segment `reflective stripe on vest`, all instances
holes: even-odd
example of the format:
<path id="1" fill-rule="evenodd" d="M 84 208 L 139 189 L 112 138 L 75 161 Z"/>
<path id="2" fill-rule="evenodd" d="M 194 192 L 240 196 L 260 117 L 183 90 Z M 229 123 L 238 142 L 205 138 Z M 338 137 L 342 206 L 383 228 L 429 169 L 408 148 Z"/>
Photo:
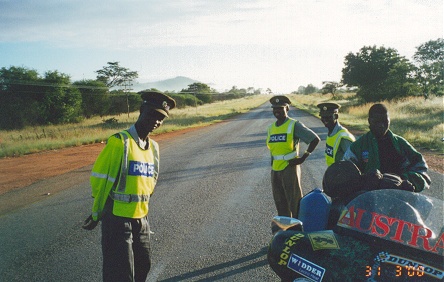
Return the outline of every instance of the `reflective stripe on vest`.
<path id="1" fill-rule="evenodd" d="M 273 160 L 283 160 L 287 161 L 292 159 L 296 157 L 297 155 L 296 151 L 294 151 L 288 154 L 282 155 L 272 156 Z"/>
<path id="2" fill-rule="evenodd" d="M 91 175 L 92 176 L 97 178 L 106 179 L 112 183 L 114 183 L 116 179 L 111 177 L 110 176 L 106 174 L 102 174 L 94 172 L 92 172 Z"/>
<path id="3" fill-rule="evenodd" d="M 354 139 L 348 131 L 344 129 L 339 130 L 336 134 L 332 136 L 328 136 L 326 140 L 326 145 L 325 154 L 327 166 L 329 166 L 335 162 L 336 154 L 338 150 L 341 139 L 344 138 L 353 142 L 355 140 Z"/>
<path id="4" fill-rule="evenodd" d="M 148 195 L 143 195 L 125 194 L 117 194 L 113 191 L 111 191 L 110 194 L 113 200 L 116 200 L 129 203 L 134 202 L 148 202 L 150 198 L 150 196 Z"/>
<path id="5" fill-rule="evenodd" d="M 118 192 L 122 193 L 125 191 L 126 183 L 126 177 L 128 170 L 128 153 L 129 139 L 127 135 L 119 133 L 122 138 L 123 136 L 123 142 L 124 146 L 123 151 L 123 155 L 120 172 L 119 184 L 117 190 Z"/>

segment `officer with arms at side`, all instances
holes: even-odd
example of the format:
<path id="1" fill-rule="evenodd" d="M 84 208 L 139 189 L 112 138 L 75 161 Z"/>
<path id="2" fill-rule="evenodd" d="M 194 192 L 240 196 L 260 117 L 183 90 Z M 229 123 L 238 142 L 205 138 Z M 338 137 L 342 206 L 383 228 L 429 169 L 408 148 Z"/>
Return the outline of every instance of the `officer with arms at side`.
<path id="1" fill-rule="evenodd" d="M 366 177 L 371 177 L 382 178 L 382 174 L 386 174 L 398 176 L 402 179 L 402 184 L 398 189 L 420 192 L 425 189 L 428 189 L 431 182 L 430 178 L 427 173 L 428 167 L 424 158 L 409 142 L 402 137 L 395 134 L 389 129 L 390 123 L 390 119 L 388 110 L 384 104 L 374 104 L 369 110 L 369 115 L 368 119 L 370 131 L 362 136 L 350 145 L 344 156 L 344 160 L 353 162 Z"/>
<path id="2" fill-rule="evenodd" d="M 342 160 L 344 154 L 350 145 L 351 143 L 355 141 L 355 137 L 344 127 L 339 123 L 338 118 L 339 117 L 338 113 L 341 106 L 336 103 L 321 103 L 316 106 L 320 109 L 320 114 L 321 120 L 324 125 L 328 130 L 328 133 L 326 141 L 325 155 L 327 166 L 329 166 L 335 162 Z"/>
<path id="3" fill-rule="evenodd" d="M 175 107 L 175 101 L 162 93 L 153 91 L 140 92 L 143 102 L 140 108 L 140 114 L 135 124 L 128 129 L 111 136 L 94 164 L 91 177 L 92 195 L 94 199 L 92 214 L 84 223 L 83 228 L 89 230 L 93 230 L 101 219 L 102 223 L 103 281 L 145 281 L 151 266 L 150 251 L 150 230 L 148 220 L 148 203 L 156 185 L 159 169 L 159 151 L 158 144 L 149 137 L 150 133 L 161 125 L 165 117 L 168 117 L 169 110 Z"/>
<path id="4" fill-rule="evenodd" d="M 278 215 L 297 218 L 298 214 L 299 202 L 302 197 L 301 180 L 301 170 L 300 166 L 317 146 L 320 140 L 317 134 L 300 122 L 287 116 L 291 102 L 286 96 L 275 96 L 270 99 L 273 110 L 273 114 L 277 120 L 269 126 L 267 140 L 266 142 L 271 154 L 271 180 L 273 197 L 277 209 Z M 309 146 L 303 155 L 299 158 L 299 141 L 301 140 Z"/>

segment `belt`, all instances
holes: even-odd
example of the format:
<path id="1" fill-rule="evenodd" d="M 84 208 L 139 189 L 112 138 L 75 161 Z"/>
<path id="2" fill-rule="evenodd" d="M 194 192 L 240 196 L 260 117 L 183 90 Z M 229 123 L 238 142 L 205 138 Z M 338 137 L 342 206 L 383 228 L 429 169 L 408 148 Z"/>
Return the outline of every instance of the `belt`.
<path id="1" fill-rule="evenodd" d="M 297 157 L 297 153 L 298 152 L 294 151 L 293 152 L 283 155 L 272 156 L 273 160 L 283 160 L 287 161 L 293 159 Z"/>

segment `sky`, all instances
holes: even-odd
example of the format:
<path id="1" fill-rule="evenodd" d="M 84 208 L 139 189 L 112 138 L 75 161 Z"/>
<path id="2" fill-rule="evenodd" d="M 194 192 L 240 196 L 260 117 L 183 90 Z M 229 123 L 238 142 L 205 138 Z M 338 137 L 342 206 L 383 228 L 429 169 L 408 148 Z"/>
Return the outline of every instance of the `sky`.
<path id="1" fill-rule="evenodd" d="M 220 91 L 233 88 L 269 88 L 275 93 L 289 93 L 309 84 L 322 88 L 322 81 L 340 81 L 345 57 L 349 52 L 356 53 L 364 46 L 376 46 L 396 49 L 400 55 L 411 60 L 418 46 L 428 41 L 444 37 L 444 0 L 242 0 L 50 0 L 0 0 L 0 68 L 14 66 L 37 70 L 42 77 L 45 72 L 56 70 L 71 77 L 72 82 L 84 79 L 96 79 L 96 71 L 114 61 L 139 74 L 138 83 L 150 82 L 182 76 L 197 80 Z"/>

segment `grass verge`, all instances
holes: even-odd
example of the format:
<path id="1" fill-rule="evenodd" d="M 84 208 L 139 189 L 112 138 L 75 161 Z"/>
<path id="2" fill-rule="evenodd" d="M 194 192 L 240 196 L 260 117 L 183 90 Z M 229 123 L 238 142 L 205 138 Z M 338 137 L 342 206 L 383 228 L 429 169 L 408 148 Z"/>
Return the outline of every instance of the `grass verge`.
<path id="1" fill-rule="evenodd" d="M 139 113 L 134 112 L 127 115 L 96 117 L 85 120 L 81 123 L 71 124 L 28 127 L 22 130 L 0 131 L 0 157 L 13 157 L 43 151 L 95 143 L 104 141 L 111 135 L 119 131 L 129 128 L 137 120 Z M 235 115 L 246 112 L 266 102 L 270 97 L 266 95 L 255 95 L 239 99 L 218 102 L 195 107 L 190 107 L 182 109 L 175 109 L 171 111 L 170 118 L 166 119 L 163 125 L 153 133 L 153 135 L 180 130 L 186 128 L 203 126 L 219 122 Z"/>

